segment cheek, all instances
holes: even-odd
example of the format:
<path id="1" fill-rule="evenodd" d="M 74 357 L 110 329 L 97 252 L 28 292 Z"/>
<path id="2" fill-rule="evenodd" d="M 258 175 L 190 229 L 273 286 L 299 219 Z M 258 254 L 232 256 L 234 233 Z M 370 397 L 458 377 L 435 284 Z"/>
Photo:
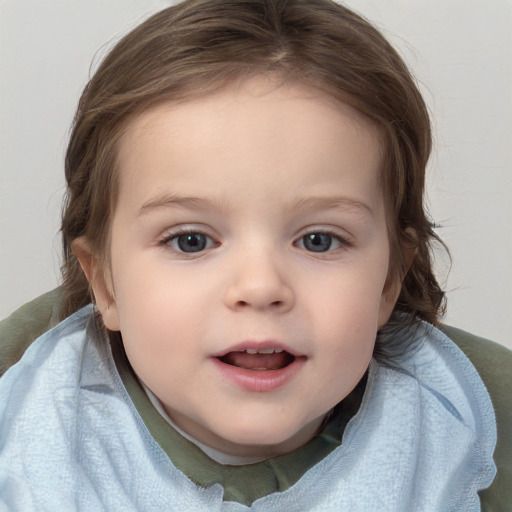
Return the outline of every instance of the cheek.
<path id="1" fill-rule="evenodd" d="M 323 340 L 324 362 L 330 369 L 330 373 L 340 372 L 341 377 L 345 383 L 349 383 L 355 379 L 354 385 L 364 372 L 371 358 L 379 325 L 379 320 L 386 268 L 374 274 L 369 267 L 366 272 L 353 272 L 341 273 L 325 282 L 324 293 L 317 294 L 316 298 L 312 298 L 316 318 L 310 320 L 314 328 L 314 337 L 319 340 Z"/>
<path id="2" fill-rule="evenodd" d="M 120 329 L 127 353 L 142 360 L 153 357 L 155 353 L 162 360 L 176 357 L 176 353 L 191 345 L 190 341 L 201 337 L 201 331 L 205 316 L 209 310 L 205 306 L 213 301 L 210 291 L 212 287 L 210 283 L 196 273 L 187 272 L 186 269 L 171 267 L 162 258 L 130 256 L 122 259 L 113 260 L 115 301 L 120 321 Z"/>
<path id="3" fill-rule="evenodd" d="M 322 317 L 320 330 L 322 334 L 318 331 L 317 338 L 325 340 L 325 356 L 332 358 L 330 363 L 334 366 L 341 365 L 345 374 L 361 375 L 368 363 L 372 355 L 378 328 L 378 313 L 376 304 L 370 307 L 366 301 L 358 307 L 357 301 L 353 300 L 336 309 L 332 308 L 329 313 L 324 312 Z"/>
<path id="4" fill-rule="evenodd" d="M 322 325 L 327 329 L 330 325 L 335 329 L 342 327 L 354 333 L 371 332 L 377 330 L 379 311 L 387 276 L 387 265 L 379 261 L 375 261 L 372 265 L 354 265 L 332 272 L 323 279 L 317 279 L 315 284 L 316 292 L 313 299 L 318 316 L 321 320 Z"/>
<path id="5" fill-rule="evenodd" d="M 197 320 L 199 313 L 196 308 L 189 307 L 187 301 L 180 300 L 180 295 L 168 291 L 165 295 L 153 289 L 151 294 L 145 294 L 144 290 L 140 290 L 139 301 L 125 301 L 120 307 L 120 322 L 124 348 L 131 364 L 137 375 L 152 389 L 166 389 L 169 383 L 170 373 L 172 378 L 179 381 L 182 375 L 191 374 L 196 369 L 190 366 L 202 349 L 196 341 L 202 338 Z"/>
<path id="6" fill-rule="evenodd" d="M 176 310 L 188 311 L 196 304 L 207 286 L 204 277 L 200 280 L 198 275 L 184 266 L 169 263 L 158 249 L 142 251 L 128 249 L 122 252 L 127 256 L 116 258 L 113 262 L 113 275 L 115 298 L 121 317 L 133 320 L 134 313 L 142 319 L 147 317 L 151 322 L 171 316 L 177 316 Z"/>

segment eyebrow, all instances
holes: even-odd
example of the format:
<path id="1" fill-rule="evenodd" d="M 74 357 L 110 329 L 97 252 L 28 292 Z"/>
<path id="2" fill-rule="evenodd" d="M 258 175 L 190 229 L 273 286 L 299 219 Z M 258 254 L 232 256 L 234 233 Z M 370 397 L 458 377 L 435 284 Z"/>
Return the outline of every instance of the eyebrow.
<path id="1" fill-rule="evenodd" d="M 199 209 L 203 210 L 216 209 L 224 211 L 228 209 L 227 203 L 206 198 L 180 196 L 173 194 L 163 194 L 154 197 L 145 202 L 140 209 L 138 216 L 139 217 L 158 209 L 169 208 Z M 363 202 L 349 198 L 334 196 L 321 196 L 317 197 L 309 197 L 300 199 L 292 204 L 291 211 L 294 212 L 305 210 L 325 210 L 334 209 L 353 210 L 356 212 L 368 213 L 373 216 L 374 212 L 368 205 Z"/>
<path id="2" fill-rule="evenodd" d="M 371 207 L 364 202 L 349 198 L 334 196 L 321 196 L 319 197 L 309 197 L 298 200 L 292 207 L 292 211 L 305 210 L 325 210 L 334 209 L 353 210 L 356 212 L 368 213 L 374 216 L 374 212 Z"/>
<path id="3" fill-rule="evenodd" d="M 145 202 L 140 209 L 138 216 L 144 215 L 154 210 L 166 208 L 202 209 L 204 210 L 211 209 L 219 209 L 224 210 L 228 207 L 225 203 L 214 201 L 208 198 L 190 197 L 186 197 L 173 194 L 163 194 L 154 197 Z"/>

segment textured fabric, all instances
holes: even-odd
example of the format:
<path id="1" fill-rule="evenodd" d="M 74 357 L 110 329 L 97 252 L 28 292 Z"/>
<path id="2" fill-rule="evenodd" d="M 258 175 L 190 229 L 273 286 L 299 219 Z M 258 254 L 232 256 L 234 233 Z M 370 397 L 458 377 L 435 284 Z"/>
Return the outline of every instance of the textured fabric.
<path id="1" fill-rule="evenodd" d="M 86 308 L 37 340 L 27 351 L 21 362 L 10 369 L 0 381 L 0 510 L 18 511 L 47 510 L 171 510 L 182 511 L 249 510 L 244 504 L 222 501 L 222 487 L 217 484 L 205 489 L 196 485 L 177 469 L 150 435 L 126 392 L 112 359 L 108 343 L 95 332 L 91 322 L 92 308 Z M 463 354 L 441 332 L 431 329 L 426 331 L 415 351 L 396 360 L 391 368 L 373 361 L 370 368 L 366 392 L 360 410 L 347 426 L 342 445 L 308 471 L 296 484 L 286 491 L 269 495 L 254 502 L 251 509 L 258 511 L 340 511 L 479 511 L 477 491 L 489 485 L 495 470 L 492 460 L 495 438 L 494 415 L 488 395 L 477 373 Z"/>
<path id="2" fill-rule="evenodd" d="M 442 330 L 460 347 L 473 364 L 487 387 L 496 414 L 497 430 L 497 445 L 495 451 L 494 458 L 497 468 L 497 474 L 491 486 L 480 493 L 482 508 L 486 512 L 512 512 L 512 401 L 511 397 L 512 383 L 512 352 L 505 347 L 486 339 L 477 337 L 457 328 L 442 325 Z"/>
<path id="3" fill-rule="evenodd" d="M 341 424 L 338 420 L 328 424 L 321 437 L 315 438 L 299 450 L 260 464 L 236 468 L 220 466 L 201 453 L 197 453 L 198 449 L 173 431 L 156 412 L 144 395 L 138 382 L 125 364 L 116 363 L 124 384 L 151 434 L 179 468 L 192 480 L 206 487 L 217 481 L 223 481 L 225 498 L 249 503 L 266 494 L 287 489 L 301 477 L 303 473 L 339 444 L 339 439 L 347 420 L 346 416 Z M 497 474 L 491 486 L 480 493 L 482 510 L 486 512 L 497 512 L 512 511 L 512 410 L 510 396 L 512 385 L 512 352 L 502 346 L 453 327 L 441 326 L 442 330 L 460 347 L 473 363 L 488 389 L 495 410 L 498 430 L 498 440 L 494 457 L 497 467 Z M 0 322 L 0 375 L 23 355 L 24 350 L 42 333 L 47 331 L 57 323 L 63 290 L 57 288 L 24 305 L 7 318 Z"/>

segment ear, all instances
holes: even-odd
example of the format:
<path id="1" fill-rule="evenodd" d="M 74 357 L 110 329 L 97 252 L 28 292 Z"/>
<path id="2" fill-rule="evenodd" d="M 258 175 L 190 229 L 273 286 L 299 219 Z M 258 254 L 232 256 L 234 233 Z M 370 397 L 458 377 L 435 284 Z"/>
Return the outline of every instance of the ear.
<path id="1" fill-rule="evenodd" d="M 77 258 L 93 292 L 95 303 L 102 317 L 104 323 L 107 328 L 112 331 L 119 331 L 119 317 L 114 295 L 110 272 L 106 266 L 93 252 L 88 241 L 85 237 L 79 237 L 73 241 L 71 245 L 72 251 Z"/>
<path id="2" fill-rule="evenodd" d="M 410 268 L 415 258 L 417 245 L 416 243 L 407 242 L 402 244 L 402 251 L 404 266 L 401 273 L 390 273 L 387 280 L 382 294 L 379 312 L 378 325 L 379 329 L 385 325 L 389 319 L 397 301 L 401 291 L 402 283 Z M 413 229 L 408 227 L 406 231 L 412 241 L 418 239 Z"/>

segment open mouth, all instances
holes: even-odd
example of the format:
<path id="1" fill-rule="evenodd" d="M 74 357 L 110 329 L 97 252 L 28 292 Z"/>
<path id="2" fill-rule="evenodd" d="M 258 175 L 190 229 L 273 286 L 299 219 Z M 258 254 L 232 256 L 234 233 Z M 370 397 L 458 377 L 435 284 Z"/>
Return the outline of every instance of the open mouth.
<path id="1" fill-rule="evenodd" d="M 295 356 L 285 350 L 277 349 L 270 349 L 254 350 L 249 349 L 238 351 L 231 351 L 222 356 L 218 357 L 220 361 L 226 364 L 240 368 L 251 370 L 277 370 L 282 369 L 294 362 Z"/>
<path id="2" fill-rule="evenodd" d="M 244 342 L 227 350 L 212 356 L 221 375 L 245 392 L 260 393 L 272 392 L 284 386 L 298 375 L 309 357 L 298 353 L 278 342 L 268 341 L 264 342 Z"/>

